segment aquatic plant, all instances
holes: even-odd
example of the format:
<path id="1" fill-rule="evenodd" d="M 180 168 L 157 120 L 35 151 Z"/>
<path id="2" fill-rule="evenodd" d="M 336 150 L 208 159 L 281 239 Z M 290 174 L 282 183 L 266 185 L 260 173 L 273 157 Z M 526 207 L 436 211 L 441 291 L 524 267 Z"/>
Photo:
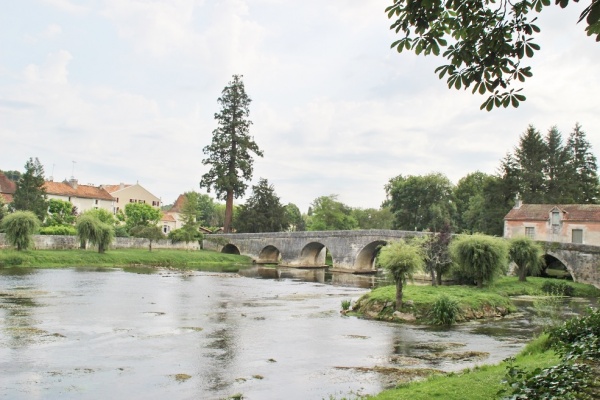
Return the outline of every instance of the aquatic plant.
<path id="1" fill-rule="evenodd" d="M 440 295 L 436 300 L 433 305 L 429 314 L 430 319 L 433 324 L 440 325 L 445 325 L 449 326 L 454 324 L 457 320 L 460 315 L 460 308 L 458 304 L 458 301 L 446 295 Z"/>
<path id="2" fill-rule="evenodd" d="M 351 305 L 351 300 L 348 300 L 346 299 L 341 301 L 341 306 L 343 311 L 348 311 L 350 309 Z"/>

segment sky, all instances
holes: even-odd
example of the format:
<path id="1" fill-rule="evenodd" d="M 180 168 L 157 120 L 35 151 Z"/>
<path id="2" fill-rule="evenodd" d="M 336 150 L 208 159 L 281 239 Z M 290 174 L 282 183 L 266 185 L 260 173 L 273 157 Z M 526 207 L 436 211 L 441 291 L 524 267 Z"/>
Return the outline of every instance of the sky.
<path id="1" fill-rule="evenodd" d="M 254 177 L 247 190 L 261 178 L 267 179 L 284 204 L 295 203 L 303 213 L 316 198 L 333 194 L 342 202 L 354 208 L 378 208 L 385 199 L 385 184 L 396 175 L 423 175 L 440 171 L 454 183 L 471 172 L 496 173 L 500 160 L 518 144 L 519 137 L 531 123 L 543 134 L 556 125 L 566 139 L 577 122 L 581 124 L 597 157 L 600 143 L 600 45 L 584 33 L 585 25 L 576 23 L 585 3 L 571 3 L 565 11 L 553 5 L 542 12 L 537 23 L 542 30 L 536 41 L 542 48 L 531 61 L 534 76 L 523 85 L 527 100 L 517 109 L 478 110 L 485 97 L 451 89 L 433 71 L 446 60 L 440 57 L 398 53 L 389 46 L 396 38 L 384 9 L 392 0 L 306 0 L 295 2 L 280 0 L 22 0 L 4 2 L 0 20 L 0 170 L 23 170 L 27 159 L 38 157 L 48 177 L 60 182 L 73 176 L 82 184 L 138 183 L 168 204 L 187 191 L 207 192 L 198 185 L 207 168 L 202 164 L 204 147 L 209 144 L 217 124 L 213 116 L 220 108 L 217 99 L 234 74 L 242 74 L 250 105 L 251 134 L 265 155 L 255 161 Z"/>

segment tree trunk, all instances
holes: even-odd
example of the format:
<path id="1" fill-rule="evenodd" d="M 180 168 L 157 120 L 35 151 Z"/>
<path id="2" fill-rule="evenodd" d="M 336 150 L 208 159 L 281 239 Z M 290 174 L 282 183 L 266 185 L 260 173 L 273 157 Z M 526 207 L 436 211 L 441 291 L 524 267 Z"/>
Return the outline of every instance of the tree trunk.
<path id="1" fill-rule="evenodd" d="M 397 282 L 396 280 L 396 301 L 395 310 L 400 312 L 402 305 L 403 289 L 403 285 L 402 280 L 398 280 Z"/>
<path id="2" fill-rule="evenodd" d="M 525 282 L 526 280 L 527 271 L 527 267 L 524 266 L 524 267 L 519 268 L 518 273 L 520 283 L 521 282 Z"/>
<path id="3" fill-rule="evenodd" d="M 430 271 L 431 278 L 431 282 L 432 286 L 436 286 L 436 278 L 434 269 L 432 268 Z"/>
<path id="4" fill-rule="evenodd" d="M 224 233 L 230 233 L 231 231 L 231 226 L 233 210 L 233 189 L 232 191 L 231 189 L 227 191 L 226 204 L 224 223 L 224 228 L 223 226 Z"/>
<path id="5" fill-rule="evenodd" d="M 437 281 L 437 285 L 441 286 L 442 284 L 442 273 L 441 275 L 440 271 L 437 271 L 436 277 Z"/>

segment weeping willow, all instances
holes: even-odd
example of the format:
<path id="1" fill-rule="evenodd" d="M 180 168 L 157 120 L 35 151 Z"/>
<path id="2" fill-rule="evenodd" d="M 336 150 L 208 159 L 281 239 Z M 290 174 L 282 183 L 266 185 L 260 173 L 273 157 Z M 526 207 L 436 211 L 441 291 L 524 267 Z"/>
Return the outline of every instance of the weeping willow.
<path id="1" fill-rule="evenodd" d="M 2 227 L 6 235 L 8 242 L 17 248 L 18 251 L 29 249 L 33 244 L 32 236 L 39 227 L 40 221 L 34 213 L 30 211 L 18 211 L 8 215 L 2 219 Z"/>

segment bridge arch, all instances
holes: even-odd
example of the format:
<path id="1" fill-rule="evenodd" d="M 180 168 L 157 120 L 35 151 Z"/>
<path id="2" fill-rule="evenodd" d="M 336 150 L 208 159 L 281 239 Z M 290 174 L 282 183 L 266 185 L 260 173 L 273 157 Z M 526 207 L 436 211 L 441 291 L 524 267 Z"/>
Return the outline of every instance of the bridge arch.
<path id="1" fill-rule="evenodd" d="M 575 277 L 573 267 L 562 257 L 560 255 L 553 252 L 547 251 L 544 255 L 544 259 L 546 262 L 546 267 L 550 265 L 551 262 L 559 262 L 566 270 L 569 274 L 571 279 L 575 281 Z"/>
<path id="2" fill-rule="evenodd" d="M 303 247 L 300 253 L 300 261 L 301 265 L 310 266 L 326 266 L 326 259 L 327 249 L 325 245 L 319 242 L 310 242 Z"/>
<path id="3" fill-rule="evenodd" d="M 258 257 L 257 263 L 278 263 L 281 259 L 281 254 L 278 248 L 272 245 L 268 245 L 261 250 Z"/>
<path id="4" fill-rule="evenodd" d="M 381 247 L 386 245 L 388 241 L 381 240 L 377 240 L 368 244 L 361 249 L 356 258 L 354 266 L 356 270 L 375 270 L 375 260 L 378 253 Z"/>
<path id="5" fill-rule="evenodd" d="M 226 245 L 221 249 L 221 253 L 232 254 L 240 255 L 241 253 L 238 247 L 235 245 L 231 243 L 230 243 Z"/>

